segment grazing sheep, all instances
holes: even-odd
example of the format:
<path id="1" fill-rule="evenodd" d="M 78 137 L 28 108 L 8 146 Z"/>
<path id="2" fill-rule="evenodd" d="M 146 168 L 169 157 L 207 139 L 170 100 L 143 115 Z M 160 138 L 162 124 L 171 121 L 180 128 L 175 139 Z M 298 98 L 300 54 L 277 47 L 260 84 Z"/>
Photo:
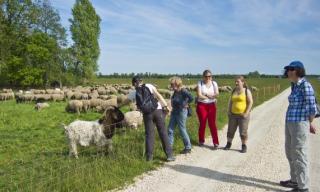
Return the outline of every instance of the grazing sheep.
<path id="1" fill-rule="evenodd" d="M 77 100 L 81 100 L 82 98 L 82 93 L 80 92 L 74 92 L 73 96 L 70 98 Z"/>
<path id="2" fill-rule="evenodd" d="M 116 88 L 112 87 L 110 87 L 109 90 L 111 94 L 117 94 L 118 92 Z"/>
<path id="3" fill-rule="evenodd" d="M 83 106 L 83 108 L 82 108 L 84 112 L 87 112 L 89 110 L 90 106 L 90 101 L 88 100 L 82 100 Z"/>
<path id="4" fill-rule="evenodd" d="M 118 92 L 121 94 L 125 94 L 125 95 L 129 94 L 129 90 L 128 90 L 121 88 L 121 90 L 120 88 Z"/>
<path id="5" fill-rule="evenodd" d="M 59 101 L 64 101 L 65 97 L 64 99 L 64 95 L 60 94 L 53 94 L 52 93 L 51 98 L 54 102 Z"/>
<path id="6" fill-rule="evenodd" d="M 164 89 L 158 89 L 158 92 L 167 99 L 171 98 L 171 97 L 173 93 L 174 92 Z"/>
<path id="7" fill-rule="evenodd" d="M 67 99 L 71 100 L 74 95 L 74 92 L 70 91 L 67 91 L 66 94 Z"/>
<path id="8" fill-rule="evenodd" d="M 0 100 L 2 100 L 6 101 L 7 100 L 14 99 L 14 93 L 13 92 L 9 92 L 7 93 L 0 93 Z"/>
<path id="9" fill-rule="evenodd" d="M 117 102 L 120 107 L 123 103 L 124 102 L 127 100 L 127 96 L 125 95 L 121 95 L 117 96 Z"/>
<path id="10" fill-rule="evenodd" d="M 101 106 L 103 102 L 103 100 L 101 99 L 91 99 L 89 100 L 90 102 L 90 108 L 96 108 L 97 106 Z"/>
<path id="11" fill-rule="evenodd" d="M 105 100 L 104 102 L 104 99 L 101 103 L 101 105 L 100 105 L 103 111 L 107 109 L 108 107 L 113 106 L 117 107 L 118 106 L 117 99 L 108 99 L 110 100 Z"/>
<path id="12" fill-rule="evenodd" d="M 97 99 L 99 96 L 98 92 L 96 91 L 98 90 L 93 90 L 92 93 L 89 94 L 89 98 L 93 99 Z"/>
<path id="13" fill-rule="evenodd" d="M 140 126 L 142 125 L 143 121 L 143 116 L 141 112 L 137 111 L 131 111 L 124 114 L 124 126 L 136 129 Z"/>
<path id="14" fill-rule="evenodd" d="M 102 118 L 97 121 L 85 121 L 77 120 L 73 122 L 67 126 L 63 125 L 65 130 L 65 134 L 68 139 L 69 143 L 69 156 L 74 155 L 78 159 L 77 144 L 87 147 L 91 144 L 97 145 L 95 146 L 102 147 L 107 146 L 108 152 L 112 151 L 112 138 L 115 132 L 115 128 L 121 128 L 124 117 L 123 113 L 119 109 L 115 107 L 109 107 L 105 112 Z"/>
<path id="15" fill-rule="evenodd" d="M 219 91 L 222 92 L 231 92 L 232 90 L 233 89 L 229 86 L 221 86 L 220 88 L 219 86 Z"/>
<path id="16" fill-rule="evenodd" d="M 130 102 L 129 105 L 129 110 L 132 111 L 137 111 L 138 110 L 137 106 L 135 102 Z"/>
<path id="17" fill-rule="evenodd" d="M 256 87 L 255 86 L 251 86 L 251 88 L 250 89 L 255 92 L 260 90 Z"/>
<path id="18" fill-rule="evenodd" d="M 99 87 L 97 90 L 99 95 L 106 95 L 107 94 L 107 90 L 103 87 Z"/>
<path id="19" fill-rule="evenodd" d="M 110 96 L 106 95 L 100 95 L 99 98 L 103 100 L 107 100 L 110 99 Z"/>
<path id="20" fill-rule="evenodd" d="M 78 113 L 79 116 L 81 111 L 82 111 L 83 107 L 83 102 L 80 100 L 71 100 L 67 103 L 69 104 L 67 105 L 65 110 L 68 112 L 71 112 Z"/>
<path id="21" fill-rule="evenodd" d="M 35 107 L 34 108 L 38 111 L 42 110 L 42 109 L 50 107 L 49 106 L 49 104 L 47 103 L 36 103 Z"/>
<path id="22" fill-rule="evenodd" d="M 83 93 L 81 99 L 86 100 L 90 99 L 89 98 L 89 95 L 87 93 Z"/>

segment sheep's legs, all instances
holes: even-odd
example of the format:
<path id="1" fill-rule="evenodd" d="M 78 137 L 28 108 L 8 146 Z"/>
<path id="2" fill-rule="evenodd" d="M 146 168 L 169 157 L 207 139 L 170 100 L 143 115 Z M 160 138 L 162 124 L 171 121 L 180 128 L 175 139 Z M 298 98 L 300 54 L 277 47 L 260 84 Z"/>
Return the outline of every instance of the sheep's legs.
<path id="1" fill-rule="evenodd" d="M 72 155 L 76 156 L 74 157 L 78 159 L 77 147 L 75 142 L 70 142 L 70 147 L 69 154 L 70 158 Z"/>
<path id="2" fill-rule="evenodd" d="M 108 153 L 113 152 L 113 144 L 112 140 L 107 140 L 107 151 Z"/>

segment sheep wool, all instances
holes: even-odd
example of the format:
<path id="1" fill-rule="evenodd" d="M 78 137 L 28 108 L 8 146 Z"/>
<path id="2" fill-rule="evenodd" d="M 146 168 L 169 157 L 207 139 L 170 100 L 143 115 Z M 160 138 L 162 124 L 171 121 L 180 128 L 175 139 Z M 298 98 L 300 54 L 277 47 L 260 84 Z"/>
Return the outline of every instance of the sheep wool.
<path id="1" fill-rule="evenodd" d="M 66 126 L 64 124 L 65 133 L 69 141 L 69 145 L 70 149 L 69 154 L 70 156 L 74 155 L 77 159 L 78 158 L 77 145 L 78 144 L 85 147 L 89 146 L 91 143 L 99 147 L 102 147 L 106 145 L 108 146 L 108 151 L 112 150 L 112 141 L 111 139 L 107 139 L 104 133 L 103 132 L 103 126 L 97 121 L 85 121 L 77 120 Z"/>

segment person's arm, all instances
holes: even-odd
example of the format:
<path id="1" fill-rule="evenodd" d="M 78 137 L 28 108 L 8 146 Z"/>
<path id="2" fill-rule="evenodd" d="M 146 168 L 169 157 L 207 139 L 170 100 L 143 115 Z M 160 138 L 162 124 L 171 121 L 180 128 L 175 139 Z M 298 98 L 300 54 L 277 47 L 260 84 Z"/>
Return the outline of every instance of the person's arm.
<path id="1" fill-rule="evenodd" d="M 232 103 L 232 95 L 229 99 L 228 104 L 228 115 L 231 115 Z"/>
<path id="2" fill-rule="evenodd" d="M 306 113 L 309 118 L 310 123 L 312 123 L 314 119 L 317 112 L 317 108 L 316 107 L 314 91 L 312 87 L 309 83 L 305 83 L 304 89 L 303 94 L 304 92 L 304 98 L 306 106 Z"/>
<path id="3" fill-rule="evenodd" d="M 187 102 L 190 103 L 192 102 L 194 98 L 193 97 L 191 93 L 189 91 L 185 90 L 185 93 L 187 98 Z"/>
<path id="4" fill-rule="evenodd" d="M 214 94 L 212 95 L 207 96 L 210 98 L 208 99 L 216 99 L 219 95 L 219 88 L 217 83 L 213 81 L 212 81 L 214 92 Z"/>
<path id="5" fill-rule="evenodd" d="M 199 83 L 198 82 L 197 91 L 197 95 L 198 99 L 203 99 L 201 100 L 209 99 L 209 97 L 205 95 L 202 94 L 201 88 L 201 84 Z"/>
<path id="6" fill-rule="evenodd" d="M 246 110 L 244 114 L 244 115 L 246 118 L 249 114 L 251 110 L 253 105 L 253 100 L 252 93 L 249 89 L 245 90 L 247 91 L 247 99 L 246 97 L 247 101 L 247 105 Z"/>
<path id="7" fill-rule="evenodd" d="M 153 90 L 154 94 L 158 100 L 160 102 L 161 106 L 166 108 L 170 111 L 172 110 L 169 108 L 167 103 L 163 97 L 154 86 Z"/>

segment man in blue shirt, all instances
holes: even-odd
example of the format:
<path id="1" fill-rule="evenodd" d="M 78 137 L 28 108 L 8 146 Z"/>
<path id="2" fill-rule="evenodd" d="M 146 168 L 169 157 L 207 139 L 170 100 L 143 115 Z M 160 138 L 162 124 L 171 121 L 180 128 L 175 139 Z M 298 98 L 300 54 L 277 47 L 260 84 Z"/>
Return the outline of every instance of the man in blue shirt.
<path id="1" fill-rule="evenodd" d="M 285 149 L 287 158 L 289 162 L 291 179 L 286 181 L 281 181 L 280 184 L 285 187 L 293 188 L 292 191 L 303 192 L 309 191 L 309 176 L 308 153 L 308 149 L 309 131 L 315 132 L 314 128 L 311 124 L 317 112 L 317 110 L 314 91 L 311 85 L 305 78 L 305 69 L 303 64 L 299 61 L 294 61 L 285 67 L 285 75 L 291 82 L 291 93 L 288 98 L 289 104 L 286 116 L 285 139 Z"/>

